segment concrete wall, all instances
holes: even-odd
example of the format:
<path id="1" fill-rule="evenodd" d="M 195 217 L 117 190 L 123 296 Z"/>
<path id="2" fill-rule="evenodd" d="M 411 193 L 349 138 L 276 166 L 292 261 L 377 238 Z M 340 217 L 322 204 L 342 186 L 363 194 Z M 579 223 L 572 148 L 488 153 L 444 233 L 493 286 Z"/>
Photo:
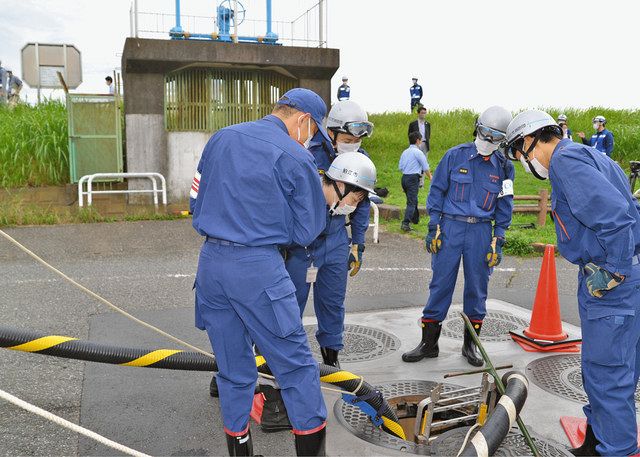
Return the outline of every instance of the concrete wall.
<path id="1" fill-rule="evenodd" d="M 191 40 L 157 40 L 126 38 L 122 59 L 125 109 L 127 171 L 131 172 L 158 171 L 167 177 L 170 203 L 182 200 L 188 191 L 199 156 L 210 134 L 167 132 L 164 127 L 164 78 L 167 73 L 190 66 L 228 66 L 232 68 L 258 68 L 275 70 L 296 78 L 300 86 L 316 91 L 330 107 L 331 96 L 331 78 L 339 66 L 339 49 L 307 48 Z M 130 180 L 130 189 L 143 188 L 148 184 L 141 180 Z"/>
<path id="2" fill-rule="evenodd" d="M 211 135 L 207 133 L 197 132 L 168 132 L 167 137 L 168 167 L 167 184 L 169 195 L 171 195 L 173 201 L 187 201 L 189 198 L 189 192 L 191 183 L 203 150 Z"/>

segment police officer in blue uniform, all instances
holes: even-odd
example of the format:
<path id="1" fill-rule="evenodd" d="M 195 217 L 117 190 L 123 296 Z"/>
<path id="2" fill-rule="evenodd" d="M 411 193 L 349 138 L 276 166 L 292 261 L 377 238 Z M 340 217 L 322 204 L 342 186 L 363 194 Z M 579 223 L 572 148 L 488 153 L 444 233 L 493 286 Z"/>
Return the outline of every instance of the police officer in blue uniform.
<path id="1" fill-rule="evenodd" d="M 318 366 L 310 351 L 295 295 L 295 287 L 286 271 L 279 247 L 294 244 L 309 246 L 326 227 L 326 205 L 313 157 L 306 148 L 316 132 L 328 138 L 321 126 L 326 112 L 325 102 L 313 91 L 298 88 L 288 91 L 278 102 L 272 114 L 260 120 L 227 127 L 214 134 L 205 147 L 191 187 L 191 203 L 194 230 L 206 238 L 201 250 L 196 279 L 195 319 L 198 328 L 207 330 L 219 369 L 217 377 L 222 415 L 230 455 L 253 455 L 249 421 L 257 375 L 252 342 L 259 347 L 278 383 L 292 423 L 297 455 L 324 455 L 326 410 L 320 388 Z"/>
<path id="2" fill-rule="evenodd" d="M 606 120 L 604 116 L 598 115 L 593 118 L 592 121 L 595 132 L 590 139 L 587 139 L 584 132 L 578 132 L 578 135 L 581 139 L 583 144 L 590 146 L 605 154 L 610 157 L 614 147 L 614 137 L 611 131 L 605 128 Z"/>
<path id="3" fill-rule="evenodd" d="M 560 254 L 579 267 L 577 296 L 582 330 L 582 378 L 589 402 L 583 409 L 587 419 L 586 437 L 582 446 L 571 450 L 574 455 L 631 455 L 638 454 L 635 395 L 640 369 L 640 204 L 631 194 L 627 177 L 617 164 L 597 150 L 562 138 L 562 133 L 552 117 L 543 111 L 532 110 L 523 112 L 514 118 L 507 130 L 507 154 L 511 160 L 520 160 L 525 170 L 539 179 L 549 179 L 552 187 L 552 208 Z"/>
<path id="4" fill-rule="evenodd" d="M 347 76 L 343 76 L 342 79 L 342 84 L 338 87 L 337 96 L 338 101 L 349 100 L 350 96 L 350 87 L 348 84 L 348 80 Z"/>
<path id="5" fill-rule="evenodd" d="M 568 127 L 567 120 L 567 116 L 564 114 L 560 114 L 557 118 L 557 122 L 558 124 L 561 128 L 563 132 L 563 138 L 567 138 L 571 140 L 573 140 L 572 133 L 571 129 Z"/>
<path id="6" fill-rule="evenodd" d="M 439 353 L 438 341 L 442 324 L 450 306 L 462 257 L 464 272 L 464 310 L 473 324 L 475 331 L 479 336 L 486 311 L 486 303 L 488 283 L 492 268 L 500 264 L 506 231 L 510 225 L 512 216 L 514 167 L 497 148 L 504 140 L 507 127 L 512 118 L 510 112 L 500 106 L 493 106 L 484 111 L 476 121 L 476 141 L 457 146 L 447 151 L 434 172 L 427 201 L 427 209 L 430 215 L 429 230 L 425 240 L 427 249 L 432 254 L 431 261 L 433 276 L 429 286 L 430 294 L 421 319 L 422 339 L 415 349 L 402 355 L 404 362 L 416 362 L 425 358 L 437 357 Z M 480 366 L 484 363 L 470 334 L 465 328 L 462 354 L 472 366 Z"/>
<path id="7" fill-rule="evenodd" d="M 413 112 L 414 107 L 420 103 L 423 96 L 423 91 L 422 87 L 418 83 L 418 78 L 413 77 L 412 80 L 413 84 L 410 88 L 410 100 L 411 106 L 410 110 Z"/>
<path id="8" fill-rule="evenodd" d="M 330 140 L 316 136 L 310 147 L 320 174 L 327 174 L 336 158 L 345 153 L 357 153 L 362 155 L 359 184 L 338 178 L 351 185 L 349 190 L 326 209 L 326 228 L 309 247 L 293 246 L 287 249 L 286 267 L 296 287 L 296 294 L 301 314 L 305 308 L 312 283 L 314 290 L 314 307 L 318 323 L 317 339 L 321 348 L 323 362 L 328 365 L 339 367 L 338 354 L 343 348 L 343 337 L 345 310 L 344 304 L 348 275 L 354 276 L 359 272 L 365 248 L 365 234 L 369 224 L 370 203 L 366 191 L 372 192 L 376 177 L 375 167 L 364 150 L 360 147 L 362 138 L 372 135 L 373 124 L 369 122 L 365 111 L 354 101 L 341 101 L 332 107 L 327 118 L 327 128 Z M 310 267 L 316 275 L 313 282 L 309 281 L 308 274 Z M 348 215 L 351 228 L 351 240 L 346 229 Z"/>

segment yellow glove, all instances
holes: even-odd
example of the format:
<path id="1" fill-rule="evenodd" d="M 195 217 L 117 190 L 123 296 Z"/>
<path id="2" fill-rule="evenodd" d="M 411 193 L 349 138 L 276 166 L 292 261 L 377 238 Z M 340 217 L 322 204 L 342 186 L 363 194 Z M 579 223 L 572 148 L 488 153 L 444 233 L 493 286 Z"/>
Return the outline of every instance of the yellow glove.
<path id="1" fill-rule="evenodd" d="M 350 271 L 350 276 L 352 277 L 356 275 L 359 271 L 361 267 L 363 254 L 365 247 L 364 245 L 352 244 L 350 250 L 348 262 L 348 268 Z"/>

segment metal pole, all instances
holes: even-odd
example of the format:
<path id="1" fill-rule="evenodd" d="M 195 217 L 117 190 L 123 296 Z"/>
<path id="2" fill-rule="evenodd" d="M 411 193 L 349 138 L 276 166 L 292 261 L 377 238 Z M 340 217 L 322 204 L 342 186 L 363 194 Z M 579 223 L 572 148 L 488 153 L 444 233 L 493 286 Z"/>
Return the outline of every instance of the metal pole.
<path id="1" fill-rule="evenodd" d="M 41 81 L 40 67 L 39 52 L 39 47 L 38 43 L 35 43 L 35 53 L 37 72 L 38 83 L 37 84 L 37 96 L 38 104 L 40 103 L 41 99 L 41 87 L 40 89 Z M 8 87 L 8 91 L 12 90 L 10 89 L 12 88 Z"/>
<path id="2" fill-rule="evenodd" d="M 448 373 L 443 376 L 443 378 L 455 377 L 469 375 L 489 372 L 491 370 L 488 368 L 483 368 L 481 369 L 473 370 L 460 372 Z M 504 365 L 496 367 L 495 366 L 495 370 L 501 370 L 506 369 L 513 368 L 513 364 L 507 364 L 509 365 Z"/>
<path id="3" fill-rule="evenodd" d="M 176 23 L 175 28 L 178 30 L 182 29 L 181 28 L 181 17 L 180 4 L 180 0 L 176 0 L 175 5 L 175 9 Z"/>
<path id="4" fill-rule="evenodd" d="M 234 37 L 233 39 L 234 43 L 238 43 L 238 4 L 237 0 L 234 0 Z M 266 1 L 269 2 L 269 0 Z M 266 20 L 269 21 L 269 19 Z"/>
<path id="5" fill-rule="evenodd" d="M 137 39 L 138 37 L 138 0 L 134 0 L 134 23 L 135 29 L 134 27 L 135 35 L 134 35 Z"/>
<path id="6" fill-rule="evenodd" d="M 268 37 L 271 36 L 272 30 L 272 7 L 271 0 L 266 0 L 266 15 L 267 29 L 266 34 Z"/>
<path id="7" fill-rule="evenodd" d="M 133 13 L 133 5 L 131 4 L 129 13 L 130 15 L 130 37 L 133 37 L 134 35 L 134 27 L 133 22 L 134 24 Z"/>
<path id="8" fill-rule="evenodd" d="M 480 352 L 487 366 L 485 370 L 493 376 L 498 392 L 503 396 L 505 392 L 505 388 L 500 377 L 492 363 L 480 341 L 480 340 L 474 329 L 472 324 L 467 315 L 464 312 L 460 312 L 467 330 Z M 518 415 L 516 419 L 518 425 L 524 437 L 534 456 L 535 457 L 540 457 L 540 454 L 525 425 L 519 415 Z"/>
<path id="9" fill-rule="evenodd" d="M 319 22 L 318 26 L 319 30 L 319 47 L 327 47 L 323 44 L 325 43 L 324 31 L 325 33 L 324 26 L 325 28 L 324 21 L 325 23 L 324 10 L 324 0 L 319 0 L 318 6 L 319 12 Z"/>

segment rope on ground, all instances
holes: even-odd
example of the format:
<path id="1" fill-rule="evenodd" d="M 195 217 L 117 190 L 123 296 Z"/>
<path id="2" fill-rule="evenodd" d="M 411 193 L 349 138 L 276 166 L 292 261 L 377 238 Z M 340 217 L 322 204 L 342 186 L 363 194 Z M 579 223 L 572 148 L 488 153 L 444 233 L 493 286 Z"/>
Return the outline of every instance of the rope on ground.
<path id="1" fill-rule="evenodd" d="M 62 418 L 50 412 L 31 404 L 0 389 L 0 397 L 10 403 L 27 411 L 42 417 L 59 425 L 75 432 L 83 435 L 111 448 L 131 456 L 140 457 L 150 457 L 149 455 L 135 450 L 111 440 L 83 427 Z"/>

